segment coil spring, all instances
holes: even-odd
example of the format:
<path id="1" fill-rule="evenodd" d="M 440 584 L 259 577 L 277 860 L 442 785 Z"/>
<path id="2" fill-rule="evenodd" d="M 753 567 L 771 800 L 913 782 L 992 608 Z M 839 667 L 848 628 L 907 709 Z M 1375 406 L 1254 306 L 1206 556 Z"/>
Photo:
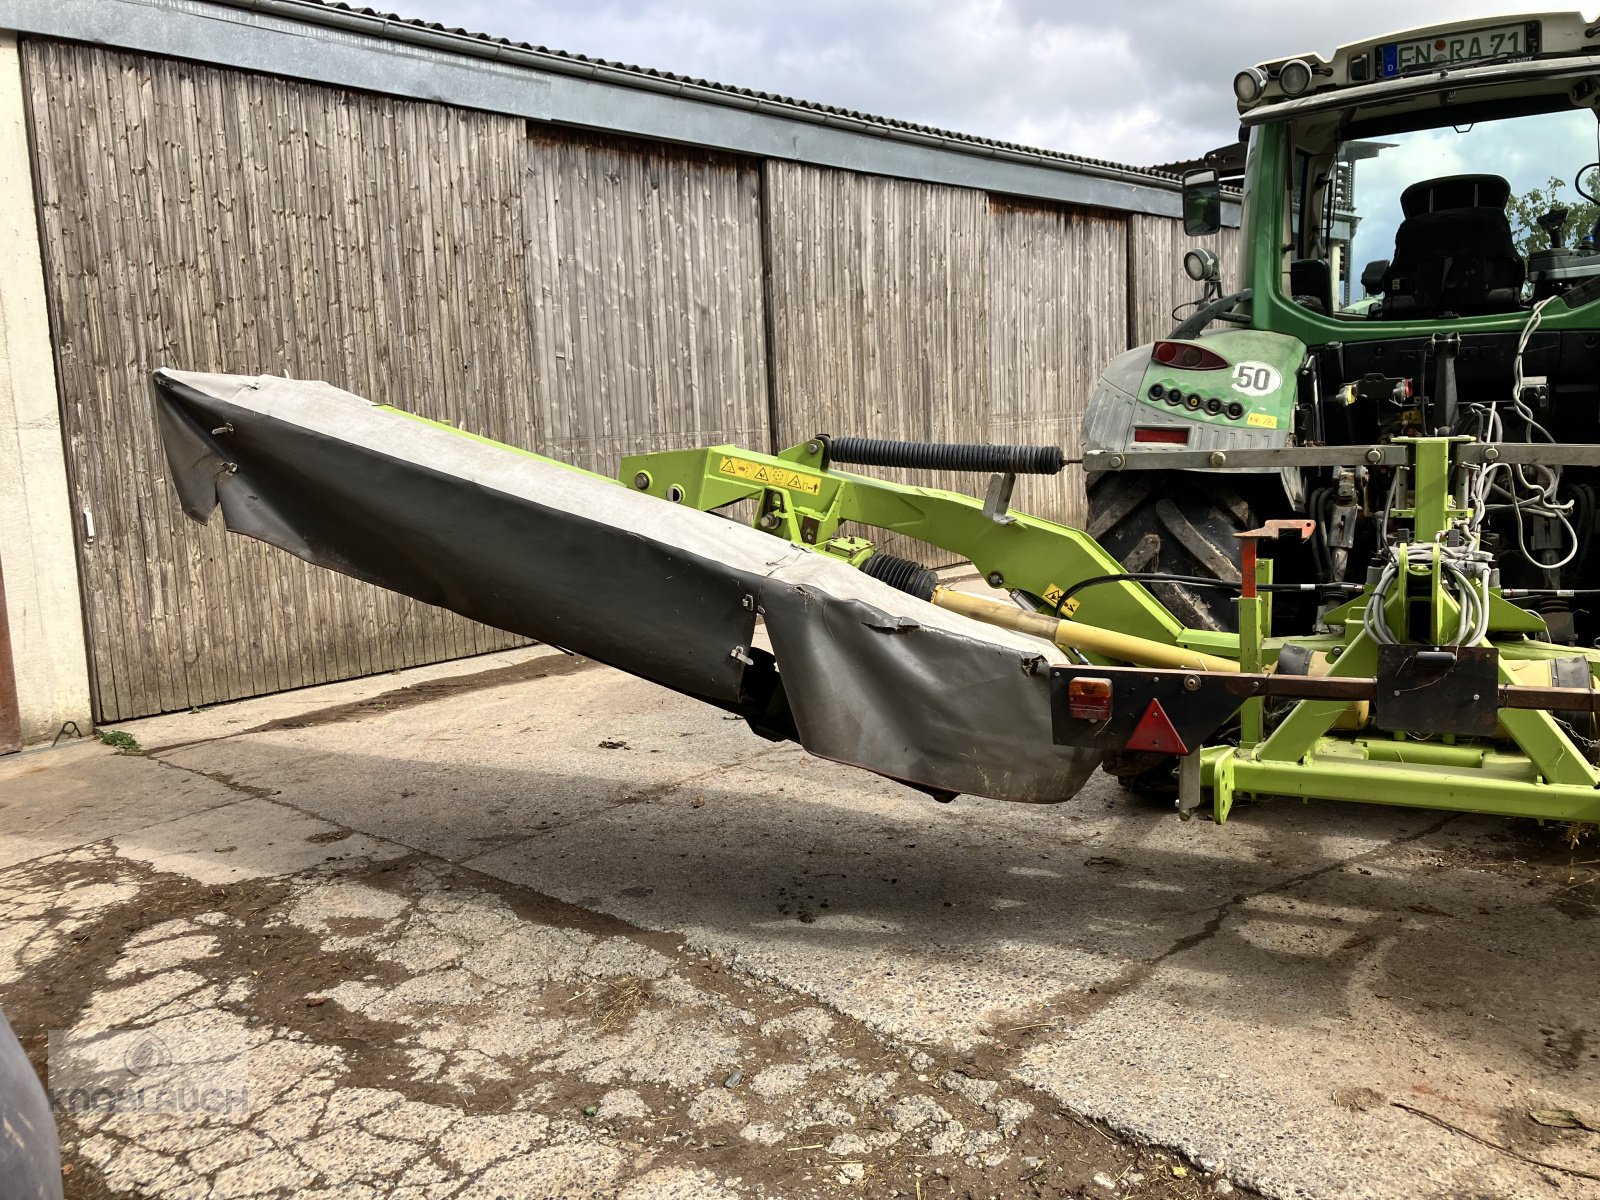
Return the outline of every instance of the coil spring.
<path id="1" fill-rule="evenodd" d="M 857 437 L 836 437 L 828 440 L 830 460 L 838 463 L 919 469 L 1028 474 L 1057 474 L 1064 468 L 1065 458 L 1060 447 L 917 442 Z"/>
<path id="2" fill-rule="evenodd" d="M 913 561 L 883 553 L 875 553 L 863 563 L 861 570 L 866 574 L 894 588 L 923 600 L 930 600 L 937 585 L 937 578 L 934 572 Z"/>

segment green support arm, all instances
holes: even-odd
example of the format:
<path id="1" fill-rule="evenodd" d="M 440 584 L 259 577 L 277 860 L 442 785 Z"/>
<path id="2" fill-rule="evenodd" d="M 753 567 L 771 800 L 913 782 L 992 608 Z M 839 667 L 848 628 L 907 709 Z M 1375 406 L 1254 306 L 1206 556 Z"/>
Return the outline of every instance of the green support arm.
<path id="1" fill-rule="evenodd" d="M 758 502 L 757 526 L 791 541 L 845 557 L 859 555 L 859 543 L 839 542 L 841 523 L 852 522 L 922 540 L 967 559 L 995 586 L 1017 589 L 1039 598 L 1049 611 L 1066 590 L 1085 579 L 1121 573 L 1124 568 L 1083 531 L 1020 513 L 989 514 L 980 500 L 943 490 L 914 486 L 823 468 L 823 444 L 812 440 L 773 456 L 727 446 L 629 456 L 622 461 L 621 480 L 638 490 L 707 511 L 752 498 Z M 1062 605 L 1062 616 L 1177 646 L 1184 628 L 1147 589 L 1134 581 L 1122 580 L 1086 589 Z"/>

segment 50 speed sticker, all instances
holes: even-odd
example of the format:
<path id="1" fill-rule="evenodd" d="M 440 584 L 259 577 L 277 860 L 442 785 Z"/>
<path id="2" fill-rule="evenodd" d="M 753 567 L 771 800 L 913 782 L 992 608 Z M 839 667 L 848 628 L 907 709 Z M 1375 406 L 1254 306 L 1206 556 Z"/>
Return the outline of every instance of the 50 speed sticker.
<path id="1" fill-rule="evenodd" d="M 1279 370 L 1269 364 L 1253 361 L 1239 362 L 1234 368 L 1231 380 L 1232 385 L 1235 391 L 1252 396 L 1265 396 L 1277 391 L 1282 383 L 1282 376 Z"/>

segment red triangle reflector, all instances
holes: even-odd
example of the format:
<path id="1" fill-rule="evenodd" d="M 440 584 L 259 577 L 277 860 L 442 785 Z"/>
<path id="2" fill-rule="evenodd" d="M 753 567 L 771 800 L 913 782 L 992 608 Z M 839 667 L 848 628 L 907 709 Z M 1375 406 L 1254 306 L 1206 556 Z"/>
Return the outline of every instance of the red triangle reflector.
<path id="1" fill-rule="evenodd" d="M 1190 752 L 1157 699 L 1153 698 L 1125 744 L 1126 750 L 1154 752 L 1181 756 L 1185 756 Z"/>

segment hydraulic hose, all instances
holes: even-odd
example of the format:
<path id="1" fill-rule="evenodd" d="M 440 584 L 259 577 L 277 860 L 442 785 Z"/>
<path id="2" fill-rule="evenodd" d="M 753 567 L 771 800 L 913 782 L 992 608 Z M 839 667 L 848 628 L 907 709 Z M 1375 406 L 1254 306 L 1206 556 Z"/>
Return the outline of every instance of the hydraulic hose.
<path id="1" fill-rule="evenodd" d="M 1122 572 L 1114 574 L 1095 576 L 1078 581 L 1064 591 L 1054 604 L 1054 613 L 1059 616 L 1066 601 L 1088 587 L 1111 583 L 1128 581 L 1149 584 L 1167 584 L 1228 591 L 1239 594 L 1243 584 L 1209 577 L 1150 572 Z M 1260 592 L 1273 594 L 1321 592 L 1333 590 L 1354 594 L 1362 590 L 1358 584 L 1273 583 L 1257 585 Z"/>
<path id="2" fill-rule="evenodd" d="M 1431 568 L 1434 554 L 1438 553 L 1438 566 L 1444 577 L 1454 585 L 1458 614 L 1457 628 L 1449 643 L 1454 646 L 1476 646 L 1487 636 L 1489 617 L 1488 581 L 1491 559 L 1488 555 L 1453 547 L 1439 547 L 1417 544 L 1405 547 L 1404 554 L 1392 550 L 1371 590 L 1362 620 L 1366 632 L 1377 644 L 1395 644 L 1400 641 L 1388 624 L 1386 605 L 1391 591 L 1401 580 L 1402 573 L 1412 566 Z"/>
<path id="3" fill-rule="evenodd" d="M 1067 461 L 1059 446 L 994 445 L 970 443 L 932 443 L 846 436 L 826 439 L 829 461 L 846 464 L 917 469 L 1052 475 L 1060 472 Z"/>

